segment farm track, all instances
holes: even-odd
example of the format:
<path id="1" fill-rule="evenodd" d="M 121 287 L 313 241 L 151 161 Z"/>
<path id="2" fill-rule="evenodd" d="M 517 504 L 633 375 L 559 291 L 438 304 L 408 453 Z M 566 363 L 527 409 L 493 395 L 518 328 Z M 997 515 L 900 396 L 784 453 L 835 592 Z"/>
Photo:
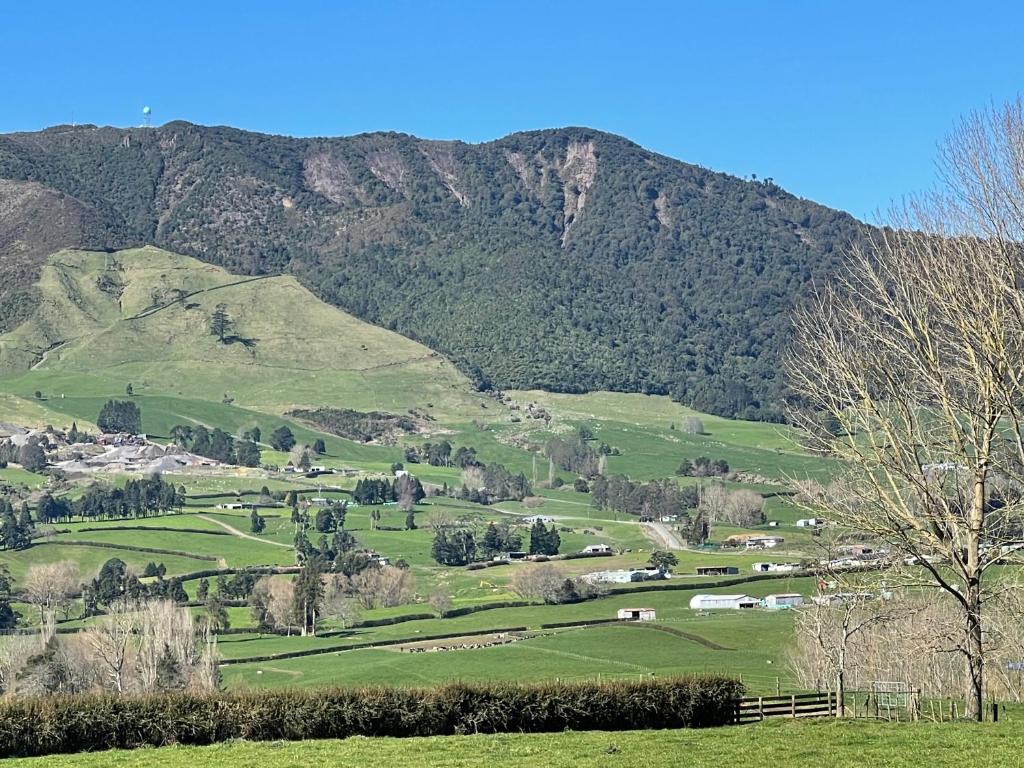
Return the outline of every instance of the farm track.
<path id="1" fill-rule="evenodd" d="M 223 528 L 232 535 L 240 538 L 280 547 L 291 548 L 290 545 L 261 538 L 244 532 L 222 521 L 203 515 L 197 515 L 198 518 L 210 522 Z"/>

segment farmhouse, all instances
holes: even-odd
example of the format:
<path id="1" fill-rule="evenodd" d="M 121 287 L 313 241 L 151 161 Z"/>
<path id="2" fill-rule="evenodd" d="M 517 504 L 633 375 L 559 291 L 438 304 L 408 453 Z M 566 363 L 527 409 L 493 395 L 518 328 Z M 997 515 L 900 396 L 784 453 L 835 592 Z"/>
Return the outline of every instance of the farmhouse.
<path id="1" fill-rule="evenodd" d="M 523 523 L 530 525 L 532 525 L 538 522 L 545 524 L 553 522 L 553 518 L 547 516 L 539 515 L 534 515 L 523 518 Z"/>
<path id="2" fill-rule="evenodd" d="M 652 621 L 656 619 L 656 613 L 654 608 L 623 608 L 618 610 L 617 615 L 617 619 L 628 621 Z"/>
<path id="3" fill-rule="evenodd" d="M 612 554 L 612 549 L 610 545 L 606 544 L 592 544 L 586 546 L 581 550 L 581 554 Z"/>
<path id="4" fill-rule="evenodd" d="M 701 566 L 696 568 L 696 575 L 701 576 L 739 575 L 739 568 L 735 566 L 714 565 L 712 566 Z"/>
<path id="5" fill-rule="evenodd" d="M 760 607 L 761 601 L 756 598 L 744 595 L 697 594 L 690 600 L 689 607 L 696 610 L 731 609 L 747 609 Z"/>
<path id="6" fill-rule="evenodd" d="M 780 594 L 771 594 L 765 597 L 764 603 L 766 608 L 773 609 L 786 609 L 799 606 L 803 604 L 803 599 L 802 595 L 795 593 L 784 593 Z"/>
<path id="7" fill-rule="evenodd" d="M 799 571 L 802 567 L 796 563 L 757 562 L 753 564 L 752 568 L 755 573 L 769 573 L 773 572 L 782 573 L 786 573 Z"/>
<path id="8" fill-rule="evenodd" d="M 253 503 L 236 502 L 226 503 L 217 504 L 215 508 L 217 509 L 232 510 L 238 510 L 251 509 L 255 507 Z"/>

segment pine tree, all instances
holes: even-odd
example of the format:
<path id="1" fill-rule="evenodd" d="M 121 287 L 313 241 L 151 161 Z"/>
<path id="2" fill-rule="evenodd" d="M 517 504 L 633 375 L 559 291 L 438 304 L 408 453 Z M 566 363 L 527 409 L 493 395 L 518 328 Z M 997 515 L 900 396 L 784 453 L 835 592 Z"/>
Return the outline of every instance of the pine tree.
<path id="1" fill-rule="evenodd" d="M 233 323 L 227 312 L 225 304 L 218 304 L 211 316 L 209 328 L 210 334 L 216 336 L 221 343 L 226 343 L 226 337 L 232 331 Z"/>

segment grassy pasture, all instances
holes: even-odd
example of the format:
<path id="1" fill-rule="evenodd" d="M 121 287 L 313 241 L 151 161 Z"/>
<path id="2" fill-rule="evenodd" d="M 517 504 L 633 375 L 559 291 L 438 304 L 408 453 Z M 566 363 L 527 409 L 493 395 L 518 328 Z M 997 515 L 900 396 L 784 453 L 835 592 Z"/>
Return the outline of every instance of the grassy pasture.
<path id="1" fill-rule="evenodd" d="M 179 747 L 7 760 L 12 768 L 43 766 L 50 768 L 172 768 L 201 765 L 211 768 L 293 768 L 297 766 L 340 765 L 398 768 L 429 766 L 465 768 L 508 764 L 582 768 L 647 768 L 652 765 L 686 765 L 695 768 L 762 768 L 767 765 L 783 768 L 802 768 L 808 765 L 826 765 L 832 768 L 861 768 L 872 765 L 893 768 L 991 766 L 1000 768 L 1019 765 L 1024 741 L 1016 722 L 976 724 L 892 724 L 868 721 L 776 720 L 754 725 L 701 730 L 684 730 L 482 735 L 397 739 L 356 737 L 344 740 L 256 743 L 236 742 L 203 747 Z"/>
<path id="2" fill-rule="evenodd" d="M 737 623 L 718 618 L 718 623 L 725 624 L 732 644 L 724 651 L 703 645 L 701 631 L 715 622 L 669 622 L 658 626 L 683 629 L 696 640 L 645 626 L 610 626 L 556 631 L 509 644 L 487 648 L 417 653 L 383 649 L 370 649 L 285 660 L 226 666 L 224 670 L 226 684 L 232 687 L 287 687 L 336 684 L 370 684 L 385 680 L 392 685 L 429 685 L 455 681 L 474 682 L 494 679 L 520 681 L 634 678 L 710 671 L 741 676 L 753 690 L 774 691 L 776 671 L 785 687 L 791 682 L 785 665 L 776 663 L 786 624 L 775 617 L 762 617 L 735 633 Z"/>

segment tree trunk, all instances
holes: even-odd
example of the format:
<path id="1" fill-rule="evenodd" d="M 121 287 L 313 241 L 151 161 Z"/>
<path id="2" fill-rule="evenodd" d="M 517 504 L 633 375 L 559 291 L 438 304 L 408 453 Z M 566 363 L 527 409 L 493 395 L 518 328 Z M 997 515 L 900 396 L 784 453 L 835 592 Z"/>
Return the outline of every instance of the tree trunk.
<path id="1" fill-rule="evenodd" d="M 966 675 L 966 707 L 965 716 L 974 720 L 981 721 L 984 715 L 983 706 L 984 681 L 983 677 L 984 655 L 982 628 L 981 565 L 980 543 L 985 511 L 986 493 L 986 476 L 983 470 L 974 477 L 973 494 L 967 536 L 967 577 L 964 597 L 966 617 L 965 633 Z"/>
<path id="2" fill-rule="evenodd" d="M 845 717 L 845 670 L 844 664 L 839 667 L 836 677 L 836 717 L 840 718 Z"/>
<path id="3" fill-rule="evenodd" d="M 965 641 L 966 661 L 966 707 L 965 716 L 973 720 L 982 721 L 984 714 L 983 705 L 984 683 L 984 653 L 982 633 L 980 587 L 973 579 L 968 586 L 966 598 L 968 603 Z"/>

